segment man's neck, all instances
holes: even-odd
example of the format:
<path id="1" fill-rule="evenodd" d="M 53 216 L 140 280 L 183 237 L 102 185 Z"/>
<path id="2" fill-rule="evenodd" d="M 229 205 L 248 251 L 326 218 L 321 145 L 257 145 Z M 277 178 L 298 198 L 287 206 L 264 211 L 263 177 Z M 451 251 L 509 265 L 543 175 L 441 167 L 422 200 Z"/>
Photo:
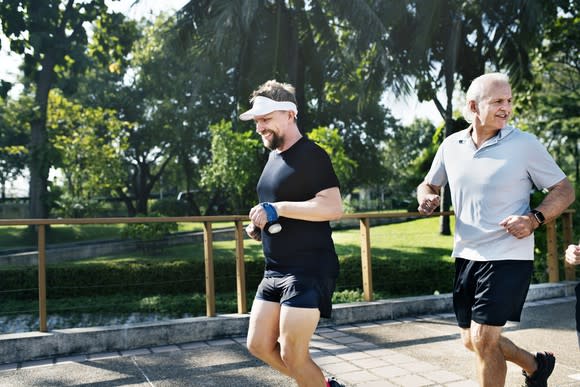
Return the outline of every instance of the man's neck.
<path id="1" fill-rule="evenodd" d="M 303 137 L 298 128 L 295 124 L 293 127 L 289 129 L 284 138 L 284 139 L 283 143 L 275 150 L 279 153 L 282 153 L 290 148 Z"/>
<path id="2" fill-rule="evenodd" d="M 471 138 L 475 146 L 479 149 L 482 144 L 489 139 L 497 135 L 501 129 L 490 129 L 483 126 L 479 126 L 474 123 L 471 128 L 470 131 Z"/>

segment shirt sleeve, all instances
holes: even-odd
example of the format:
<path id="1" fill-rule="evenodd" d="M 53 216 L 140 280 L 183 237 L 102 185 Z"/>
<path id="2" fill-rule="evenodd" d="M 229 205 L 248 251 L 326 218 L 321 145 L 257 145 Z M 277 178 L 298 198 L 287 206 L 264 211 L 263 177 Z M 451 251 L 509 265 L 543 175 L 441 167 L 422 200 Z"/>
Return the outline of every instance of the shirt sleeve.
<path id="1" fill-rule="evenodd" d="M 537 189 L 541 190 L 549 188 L 555 185 L 566 177 L 565 173 L 561 170 L 547 150 L 545 146 L 533 135 L 530 140 L 531 144 L 531 152 L 528 153 L 528 175 Z"/>
<path id="2" fill-rule="evenodd" d="M 329 188 L 340 187 L 339 181 L 334 169 L 330 158 L 326 151 L 317 145 L 315 146 L 315 157 L 309 169 L 310 179 L 315 189 L 316 193 Z"/>
<path id="3" fill-rule="evenodd" d="M 438 149 L 435 156 L 430 169 L 425 178 L 425 182 L 429 184 L 435 185 L 441 187 L 445 185 L 448 182 L 447 175 L 445 164 L 444 154 L 445 140 L 442 145 Z"/>

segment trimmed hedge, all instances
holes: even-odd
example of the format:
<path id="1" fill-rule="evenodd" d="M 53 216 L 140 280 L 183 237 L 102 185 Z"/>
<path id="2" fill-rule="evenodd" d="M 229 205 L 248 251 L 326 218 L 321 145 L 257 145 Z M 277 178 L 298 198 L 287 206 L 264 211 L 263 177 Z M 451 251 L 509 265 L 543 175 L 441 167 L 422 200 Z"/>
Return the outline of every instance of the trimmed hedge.
<path id="1" fill-rule="evenodd" d="M 154 263 L 117 263 L 107 262 L 78 265 L 63 264 L 47 266 L 47 297 L 51 299 L 90 296 L 103 296 L 115 294 L 129 294 L 140 295 L 205 293 L 205 272 L 203 260 L 180 260 L 176 261 L 161 261 Z M 435 290 L 446 293 L 451 290 L 454 268 L 451 262 L 432 261 L 420 259 L 414 260 L 393 257 L 389 258 L 375 257 L 373 261 L 373 285 L 374 291 L 395 296 L 406 295 L 432 294 Z M 12 299 L 31 300 L 37 298 L 37 267 L 11 267 L 0 271 L 0 300 L 5 297 Z M 351 255 L 340 257 L 340 274 L 337 284 L 337 291 L 362 289 L 362 280 L 360 256 Z M 233 259 L 216 259 L 214 262 L 215 286 L 216 293 L 231 293 L 236 291 L 235 263 Z M 256 290 L 263 273 L 263 261 L 245 261 L 247 291 Z"/>

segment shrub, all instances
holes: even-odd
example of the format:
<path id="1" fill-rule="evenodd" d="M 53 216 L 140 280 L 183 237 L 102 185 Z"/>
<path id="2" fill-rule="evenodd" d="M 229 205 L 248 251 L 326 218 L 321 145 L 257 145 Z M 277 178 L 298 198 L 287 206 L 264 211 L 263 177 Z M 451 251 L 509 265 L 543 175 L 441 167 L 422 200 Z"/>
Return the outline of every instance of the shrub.
<path id="1" fill-rule="evenodd" d="M 138 246 L 146 255 L 152 255 L 161 251 L 167 246 L 163 238 L 169 234 L 178 230 L 178 225 L 174 222 L 163 222 L 159 223 L 135 223 L 127 224 L 124 228 L 122 234 L 123 238 L 129 238 L 137 241 Z M 157 213 L 148 216 L 156 217 L 154 216 L 160 217 L 161 215 Z"/>

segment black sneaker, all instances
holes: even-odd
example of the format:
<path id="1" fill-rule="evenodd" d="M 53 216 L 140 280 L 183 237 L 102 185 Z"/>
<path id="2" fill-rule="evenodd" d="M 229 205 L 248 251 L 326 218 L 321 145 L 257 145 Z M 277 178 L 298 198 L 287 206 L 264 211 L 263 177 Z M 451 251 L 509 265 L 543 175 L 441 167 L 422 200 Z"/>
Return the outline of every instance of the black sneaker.
<path id="1" fill-rule="evenodd" d="M 340 383 L 333 377 L 327 379 L 328 385 L 331 387 L 346 387 L 346 386 Z"/>
<path id="2" fill-rule="evenodd" d="M 553 371 L 555 366 L 555 357 L 552 353 L 548 352 L 538 352 L 535 357 L 538 367 L 534 373 L 531 376 L 527 375 L 525 371 L 522 371 L 525 378 L 525 387 L 548 387 L 547 381 L 549 377 Z"/>

